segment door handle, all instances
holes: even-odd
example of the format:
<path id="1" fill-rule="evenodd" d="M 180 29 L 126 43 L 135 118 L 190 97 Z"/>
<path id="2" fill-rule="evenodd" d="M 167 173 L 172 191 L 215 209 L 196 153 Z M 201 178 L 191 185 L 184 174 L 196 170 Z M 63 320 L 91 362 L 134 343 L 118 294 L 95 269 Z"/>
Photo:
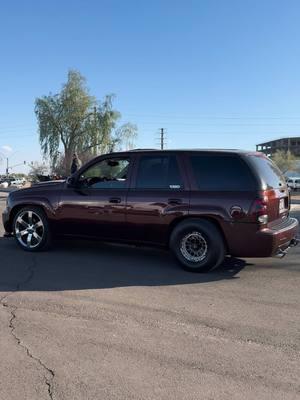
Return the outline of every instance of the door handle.
<path id="1" fill-rule="evenodd" d="M 182 199 L 176 198 L 170 198 L 172 199 L 168 199 L 168 204 L 173 205 L 177 205 L 182 204 Z"/>
<path id="2" fill-rule="evenodd" d="M 117 197 L 113 197 L 109 199 L 109 203 L 117 204 L 121 203 L 121 198 Z"/>

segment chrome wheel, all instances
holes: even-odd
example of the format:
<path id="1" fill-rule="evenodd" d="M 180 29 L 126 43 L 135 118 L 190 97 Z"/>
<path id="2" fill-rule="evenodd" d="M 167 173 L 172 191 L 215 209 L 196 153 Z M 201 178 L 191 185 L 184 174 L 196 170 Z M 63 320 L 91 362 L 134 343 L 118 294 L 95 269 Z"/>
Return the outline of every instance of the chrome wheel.
<path id="1" fill-rule="evenodd" d="M 208 248 L 207 242 L 200 232 L 193 232 L 184 236 L 181 242 L 180 246 L 180 250 L 185 259 L 191 262 L 197 263 L 204 260 L 207 254 Z"/>
<path id="2" fill-rule="evenodd" d="M 34 211 L 27 210 L 20 213 L 17 218 L 15 222 L 15 235 L 17 239 L 22 246 L 26 248 L 31 249 L 35 248 L 40 245 L 43 239 L 44 235 L 44 225 L 42 220 L 40 216 Z"/>

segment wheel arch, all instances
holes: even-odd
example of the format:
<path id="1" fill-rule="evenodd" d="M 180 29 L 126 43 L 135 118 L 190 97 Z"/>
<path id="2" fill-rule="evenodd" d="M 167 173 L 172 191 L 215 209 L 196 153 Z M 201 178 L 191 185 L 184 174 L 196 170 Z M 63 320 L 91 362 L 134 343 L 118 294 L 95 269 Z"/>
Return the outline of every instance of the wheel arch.
<path id="1" fill-rule="evenodd" d="M 222 236 L 226 251 L 228 252 L 229 246 L 228 248 L 228 243 L 225 236 L 221 221 L 219 219 L 212 216 L 198 216 L 192 215 L 194 216 L 186 216 L 180 217 L 176 219 L 170 224 L 168 234 L 168 245 L 169 245 L 172 232 L 179 224 L 185 221 L 192 220 L 207 221 L 211 223 L 218 229 Z"/>
<path id="2" fill-rule="evenodd" d="M 15 218 L 15 217 L 20 210 L 27 207 L 32 207 L 41 209 L 48 218 L 49 214 L 49 209 L 46 208 L 44 204 L 40 203 L 36 203 L 28 201 L 29 202 L 20 203 L 13 206 L 10 212 L 9 219 L 9 226 L 11 233 L 13 230 L 13 222 Z"/>

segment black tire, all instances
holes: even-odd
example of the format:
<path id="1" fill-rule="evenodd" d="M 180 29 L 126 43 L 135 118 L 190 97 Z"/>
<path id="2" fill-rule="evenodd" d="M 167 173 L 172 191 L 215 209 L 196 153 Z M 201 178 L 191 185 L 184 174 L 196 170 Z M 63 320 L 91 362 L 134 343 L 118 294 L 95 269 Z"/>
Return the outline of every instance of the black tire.
<path id="1" fill-rule="evenodd" d="M 224 260 L 226 252 L 224 241 L 220 230 L 212 223 L 206 220 L 196 219 L 188 219 L 176 226 L 171 234 L 170 241 L 170 248 L 184 269 L 193 272 L 206 272 L 220 265 Z M 191 246 L 196 246 L 195 248 Z"/>
<path id="2" fill-rule="evenodd" d="M 41 208 L 33 206 L 28 206 L 19 210 L 14 218 L 13 225 L 13 230 L 15 239 L 17 243 L 22 249 L 26 251 L 33 252 L 43 251 L 49 248 L 51 244 L 51 233 L 49 228 L 49 224 L 46 216 L 44 212 Z M 31 238 L 32 246 L 26 245 L 27 240 L 30 233 L 31 233 Z M 29 232 L 22 235 L 21 232 L 25 232 L 26 229 Z M 29 215 L 31 215 L 31 225 L 28 217 Z M 36 225 L 41 223 L 39 222 L 40 220 L 42 225 L 35 227 Z M 35 239 L 35 233 L 40 239 Z M 23 219 L 23 223 L 18 222 Z M 28 229 L 32 226 L 31 230 Z M 20 231 L 21 228 L 24 231 Z"/>

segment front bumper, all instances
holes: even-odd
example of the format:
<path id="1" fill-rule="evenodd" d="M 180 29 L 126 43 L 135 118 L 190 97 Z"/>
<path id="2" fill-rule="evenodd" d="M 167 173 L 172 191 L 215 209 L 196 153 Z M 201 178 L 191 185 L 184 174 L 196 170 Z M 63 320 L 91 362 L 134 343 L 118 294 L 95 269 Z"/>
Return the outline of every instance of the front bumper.
<path id="1" fill-rule="evenodd" d="M 2 220 L 5 231 L 5 232 L 4 236 L 10 236 L 12 233 L 12 227 L 10 221 L 10 210 L 7 208 L 3 211 L 2 216 Z"/>

